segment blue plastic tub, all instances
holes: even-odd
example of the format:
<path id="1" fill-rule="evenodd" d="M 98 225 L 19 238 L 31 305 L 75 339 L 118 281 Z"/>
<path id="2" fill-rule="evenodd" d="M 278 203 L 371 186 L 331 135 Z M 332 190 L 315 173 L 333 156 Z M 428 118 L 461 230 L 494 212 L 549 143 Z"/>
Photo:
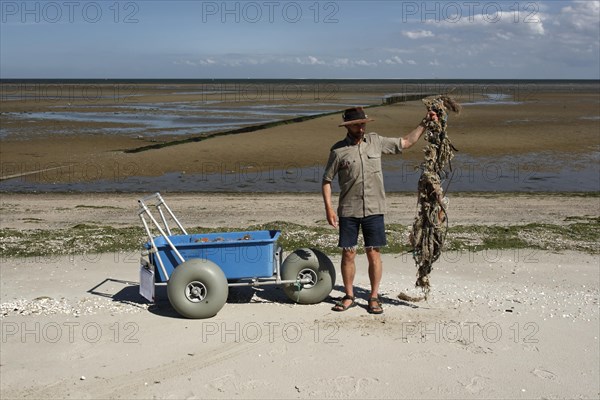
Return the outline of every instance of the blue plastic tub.
<path id="1" fill-rule="evenodd" d="M 272 230 L 266 231 L 252 231 L 168 236 L 185 260 L 194 258 L 207 259 L 218 265 L 225 274 L 226 278 L 230 280 L 248 278 L 263 278 L 272 277 L 275 272 L 275 253 L 277 249 L 276 243 L 280 235 L 280 231 Z M 154 238 L 159 254 L 169 277 L 180 261 L 163 236 Z M 150 254 L 150 261 L 156 268 L 156 282 L 166 282 L 167 278 L 161 268 L 155 254 Z M 144 245 L 148 249 L 152 248 L 149 242 Z"/>

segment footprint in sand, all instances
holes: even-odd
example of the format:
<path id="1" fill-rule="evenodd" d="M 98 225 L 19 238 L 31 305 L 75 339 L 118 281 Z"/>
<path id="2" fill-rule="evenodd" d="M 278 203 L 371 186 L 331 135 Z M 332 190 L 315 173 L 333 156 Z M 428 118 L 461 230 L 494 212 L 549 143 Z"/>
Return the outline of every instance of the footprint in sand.
<path id="1" fill-rule="evenodd" d="M 377 378 L 357 378 L 353 376 L 339 376 L 332 379 L 320 379 L 312 383 L 319 388 L 323 387 L 327 389 L 310 390 L 311 397 L 324 398 L 339 398 L 362 397 L 369 392 L 369 386 L 380 383 Z"/>
<path id="2" fill-rule="evenodd" d="M 554 380 L 557 378 L 556 374 L 550 371 L 542 369 L 535 368 L 535 369 L 531 371 L 531 373 L 538 377 L 543 379 Z"/>
<path id="3" fill-rule="evenodd" d="M 467 390 L 472 393 L 478 393 L 484 390 L 485 382 L 488 378 L 480 376 L 476 376 L 471 379 L 470 384 L 464 385 Z"/>

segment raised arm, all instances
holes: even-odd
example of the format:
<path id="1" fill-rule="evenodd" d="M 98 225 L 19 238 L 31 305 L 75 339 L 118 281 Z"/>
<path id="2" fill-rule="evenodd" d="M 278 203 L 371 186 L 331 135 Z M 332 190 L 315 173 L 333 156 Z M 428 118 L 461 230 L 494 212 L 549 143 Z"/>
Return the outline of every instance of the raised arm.
<path id="1" fill-rule="evenodd" d="M 425 131 L 425 122 L 431 120 L 436 121 L 438 118 L 436 112 L 430 111 L 424 119 L 415 129 L 405 136 L 400 139 L 400 142 L 402 149 L 407 149 L 414 145 L 419 139 Z"/>

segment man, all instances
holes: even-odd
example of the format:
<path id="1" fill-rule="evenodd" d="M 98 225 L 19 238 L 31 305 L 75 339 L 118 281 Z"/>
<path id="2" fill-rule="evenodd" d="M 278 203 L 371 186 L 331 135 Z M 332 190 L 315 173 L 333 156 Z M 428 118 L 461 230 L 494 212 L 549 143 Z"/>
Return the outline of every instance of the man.
<path id="1" fill-rule="evenodd" d="M 382 275 L 382 267 L 380 248 L 386 245 L 384 218 L 385 208 L 385 195 L 381 161 L 381 154 L 398 154 L 414 145 L 425 131 L 425 123 L 430 120 L 437 120 L 437 115 L 431 111 L 414 130 L 402 138 L 386 138 L 374 133 L 365 134 L 366 123 L 374 120 L 368 118 L 361 106 L 345 110 L 343 114 L 343 123 L 338 126 L 347 128 L 347 136 L 332 147 L 323 178 L 322 191 L 328 223 L 335 228 L 339 228 L 339 245 L 342 249 L 341 271 L 346 295 L 331 309 L 335 311 L 344 311 L 356 305 L 353 287 L 355 272 L 355 258 L 357 249 L 359 228 L 362 232 L 369 266 L 368 270 L 371 287 L 367 310 L 374 315 L 383 313 L 378 291 Z M 340 188 L 339 202 L 337 215 L 332 206 L 332 181 L 337 174 Z"/>

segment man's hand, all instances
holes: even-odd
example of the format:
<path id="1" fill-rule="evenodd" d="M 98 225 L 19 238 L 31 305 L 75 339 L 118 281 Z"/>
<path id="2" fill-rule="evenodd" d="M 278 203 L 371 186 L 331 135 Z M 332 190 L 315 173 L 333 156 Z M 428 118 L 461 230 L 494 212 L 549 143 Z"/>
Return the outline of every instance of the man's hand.
<path id="1" fill-rule="evenodd" d="M 438 117 L 436 112 L 435 114 L 435 111 L 429 111 L 425 119 L 428 121 L 434 121 L 434 122 L 438 121 Z"/>
<path id="2" fill-rule="evenodd" d="M 327 208 L 326 211 L 327 222 L 333 227 L 336 228 L 338 228 L 338 220 L 337 216 L 335 212 L 332 208 Z"/>

